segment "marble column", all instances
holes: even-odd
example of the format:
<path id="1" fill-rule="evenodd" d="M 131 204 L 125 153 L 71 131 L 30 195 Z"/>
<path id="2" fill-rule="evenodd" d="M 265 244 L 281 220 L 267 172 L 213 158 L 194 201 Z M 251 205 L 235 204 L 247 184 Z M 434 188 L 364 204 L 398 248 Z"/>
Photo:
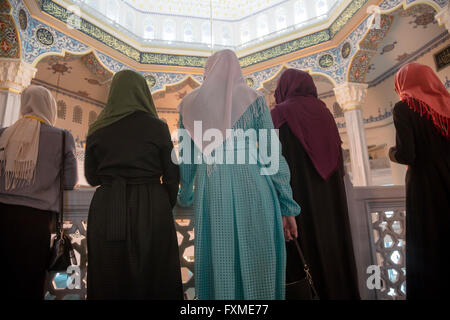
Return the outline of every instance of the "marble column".
<path id="1" fill-rule="evenodd" d="M 439 25 L 444 25 L 449 32 L 450 32 L 450 4 L 447 4 L 435 17 L 436 19 L 439 23 Z"/>
<path id="2" fill-rule="evenodd" d="M 344 113 L 349 144 L 352 173 L 352 181 L 354 186 L 367 186 L 371 185 L 371 176 L 369 159 L 363 119 L 362 108 L 367 92 L 368 85 L 360 83 L 352 83 L 346 82 L 334 88 L 334 90 L 337 101 L 343 109 Z"/>
<path id="3" fill-rule="evenodd" d="M 29 64 L 24 62 L 20 59 L 0 58 L 0 128 L 9 126 L 15 122 L 19 117 L 20 105 L 20 92 L 29 85 L 37 70 Z"/>

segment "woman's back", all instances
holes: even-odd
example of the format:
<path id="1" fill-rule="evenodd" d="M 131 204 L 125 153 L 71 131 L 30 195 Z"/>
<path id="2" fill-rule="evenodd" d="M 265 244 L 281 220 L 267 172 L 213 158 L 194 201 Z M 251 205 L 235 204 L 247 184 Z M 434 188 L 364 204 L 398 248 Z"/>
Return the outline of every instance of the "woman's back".
<path id="1" fill-rule="evenodd" d="M 401 163 L 413 166 L 428 163 L 438 163 L 445 164 L 450 171 L 450 142 L 437 130 L 432 121 L 425 115 L 422 116 L 418 113 L 411 110 L 406 102 L 398 102 L 394 108 L 394 119 L 396 123 L 397 134 L 400 136 L 397 140 L 397 150 L 394 157 Z"/>
<path id="2" fill-rule="evenodd" d="M 408 300 L 421 299 L 442 299 L 448 295 L 449 279 L 443 279 L 437 271 L 449 261 L 445 253 L 448 249 L 448 235 L 450 231 L 450 145 L 449 118 L 450 96 L 441 81 L 430 67 L 414 63 L 410 63 L 401 68 L 395 78 L 396 91 L 402 101 L 396 104 L 393 111 L 393 117 L 396 130 L 396 145 L 390 149 L 389 154 L 392 161 L 409 166 L 406 176 L 406 215 L 405 219 L 406 241 L 406 283 Z"/>
<path id="3" fill-rule="evenodd" d="M 86 176 L 90 185 L 96 185 L 100 184 L 99 178 L 102 176 L 120 176 L 126 178 L 135 178 L 139 177 L 154 178 L 160 178 L 163 174 L 165 161 L 162 157 L 170 156 L 172 146 L 170 137 L 170 133 L 166 124 L 162 121 L 144 112 L 136 112 L 119 121 L 96 132 L 88 137 L 86 149 Z M 95 171 L 91 170 L 96 167 Z"/>
<path id="4" fill-rule="evenodd" d="M 85 174 L 88 182 L 92 185 L 101 185 L 96 189 L 89 211 L 87 235 L 88 251 L 88 282 L 87 299 L 182 299 L 183 297 L 177 241 L 172 209 L 176 202 L 179 179 L 178 167 L 170 160 L 173 147 L 168 126 L 159 119 L 147 84 L 143 76 L 130 70 L 125 70 L 115 74 L 112 82 L 107 105 L 96 121 L 91 126 L 88 134 L 85 159 Z"/>
<path id="5" fill-rule="evenodd" d="M 34 183 L 16 189 L 5 191 L 5 178 L 0 176 L 0 202 L 15 205 L 24 205 L 43 210 L 58 212 L 59 191 L 60 185 L 59 183 L 62 153 L 62 130 L 47 124 L 41 124 L 38 156 L 36 164 Z M 75 148 L 74 140 L 71 134 L 66 131 L 65 154 L 65 189 L 73 189 L 77 181 L 77 164 L 74 152 Z M 0 129 L 0 136 L 4 131 L 6 128 Z"/>
<path id="6" fill-rule="evenodd" d="M 196 292 L 199 299 L 284 299 L 285 258 L 284 243 L 281 215 L 297 215 L 301 209 L 293 200 L 289 184 L 289 171 L 286 163 L 280 153 L 278 137 L 271 146 L 271 135 L 276 136 L 268 109 L 263 98 L 259 97 L 233 126 L 233 130 L 243 130 L 234 141 L 233 148 L 225 142 L 220 147 L 224 152 L 225 159 L 230 151 L 234 158 L 234 163 L 213 164 L 180 164 L 181 188 L 178 202 L 185 207 L 195 203 L 196 217 L 195 221 L 196 233 L 195 241 L 196 251 Z M 250 164 L 249 149 L 255 146 L 264 149 L 259 129 L 267 131 L 267 147 L 272 150 L 268 153 L 274 161 L 279 161 L 279 168 L 271 175 L 262 175 L 262 165 L 252 158 L 254 164 Z M 246 155 L 245 163 L 237 162 L 237 155 L 241 153 Z M 246 133 L 246 142 L 242 143 Z M 195 202 L 193 193 L 195 184 Z M 255 130 L 254 134 L 250 133 L 251 129 Z M 269 150 L 262 150 L 263 154 Z"/>

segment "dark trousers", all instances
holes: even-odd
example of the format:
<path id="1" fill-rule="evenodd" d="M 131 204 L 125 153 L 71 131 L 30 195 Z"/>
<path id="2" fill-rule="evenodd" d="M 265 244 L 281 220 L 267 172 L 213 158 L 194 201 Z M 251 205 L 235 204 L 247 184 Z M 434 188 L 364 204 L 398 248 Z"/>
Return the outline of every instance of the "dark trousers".
<path id="1" fill-rule="evenodd" d="M 49 257 L 50 247 L 50 226 L 52 213 L 48 211 L 44 211 L 28 207 L 22 206 L 11 205 L 0 203 L 0 222 L 1 249 L 0 253 L 2 258 L 1 267 L 2 268 L 1 281 L 6 285 L 3 291 L 9 299 L 27 299 L 42 300 L 44 297 L 44 292 L 46 273 L 46 269 Z"/>

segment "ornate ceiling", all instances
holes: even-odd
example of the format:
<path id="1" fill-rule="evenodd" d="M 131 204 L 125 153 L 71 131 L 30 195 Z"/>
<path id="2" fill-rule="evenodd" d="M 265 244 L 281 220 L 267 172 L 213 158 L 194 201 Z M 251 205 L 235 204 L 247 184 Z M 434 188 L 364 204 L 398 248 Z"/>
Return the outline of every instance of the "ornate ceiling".
<path id="1" fill-rule="evenodd" d="M 350 0 L 236 0 L 157 0 L 153 1 L 143 0 L 54 0 L 55 3 L 65 8 L 79 8 L 78 12 L 97 26 L 106 25 L 113 28 L 122 35 L 121 40 L 126 41 L 129 36 L 142 45 L 156 45 L 168 47 L 191 49 L 208 49 L 211 45 L 217 48 L 227 48 L 238 50 L 268 42 L 269 40 L 278 38 L 284 34 L 295 32 L 304 35 L 311 27 L 319 24 L 325 28 L 329 25 L 331 16 L 335 16 L 343 11 Z"/>

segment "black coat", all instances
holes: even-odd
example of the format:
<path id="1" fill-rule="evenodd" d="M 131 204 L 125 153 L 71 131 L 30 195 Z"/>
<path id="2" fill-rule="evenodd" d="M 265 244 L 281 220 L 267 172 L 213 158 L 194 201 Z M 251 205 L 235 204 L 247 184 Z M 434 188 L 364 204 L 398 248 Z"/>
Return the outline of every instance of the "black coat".
<path id="1" fill-rule="evenodd" d="M 425 299 L 442 298 L 449 295 L 450 278 L 446 269 L 449 261 L 450 227 L 450 141 L 440 134 L 433 124 L 432 120 L 409 109 L 408 105 L 402 101 L 395 105 L 393 112 L 394 121 L 397 132 L 396 147 L 391 148 L 390 153 L 391 160 L 398 163 L 408 165 L 408 169 L 406 177 L 406 275 L 407 299 Z"/>
<path id="2" fill-rule="evenodd" d="M 344 169 L 342 165 L 326 181 L 320 176 L 302 145 L 290 129 L 287 123 L 280 128 L 279 134 L 283 152 L 291 172 L 291 184 L 294 200 L 300 205 L 302 210 L 300 215 L 296 217 L 299 235 L 298 239 L 304 253 L 306 261 L 309 265 L 312 277 L 321 300 L 336 299 L 359 299 L 358 281 L 351 234 L 344 181 Z M 287 255 L 287 283 L 296 281 L 304 277 L 301 261 L 292 242 L 286 245 Z"/>
<path id="3" fill-rule="evenodd" d="M 101 185 L 96 191 L 90 207 L 87 233 L 88 251 L 88 299 L 183 299 L 178 245 L 172 210 L 176 202 L 179 180 L 179 168 L 171 160 L 171 153 L 173 146 L 167 124 L 143 112 L 137 112 L 99 130 L 87 138 L 85 166 L 85 174 L 88 182 L 94 186 Z"/>

